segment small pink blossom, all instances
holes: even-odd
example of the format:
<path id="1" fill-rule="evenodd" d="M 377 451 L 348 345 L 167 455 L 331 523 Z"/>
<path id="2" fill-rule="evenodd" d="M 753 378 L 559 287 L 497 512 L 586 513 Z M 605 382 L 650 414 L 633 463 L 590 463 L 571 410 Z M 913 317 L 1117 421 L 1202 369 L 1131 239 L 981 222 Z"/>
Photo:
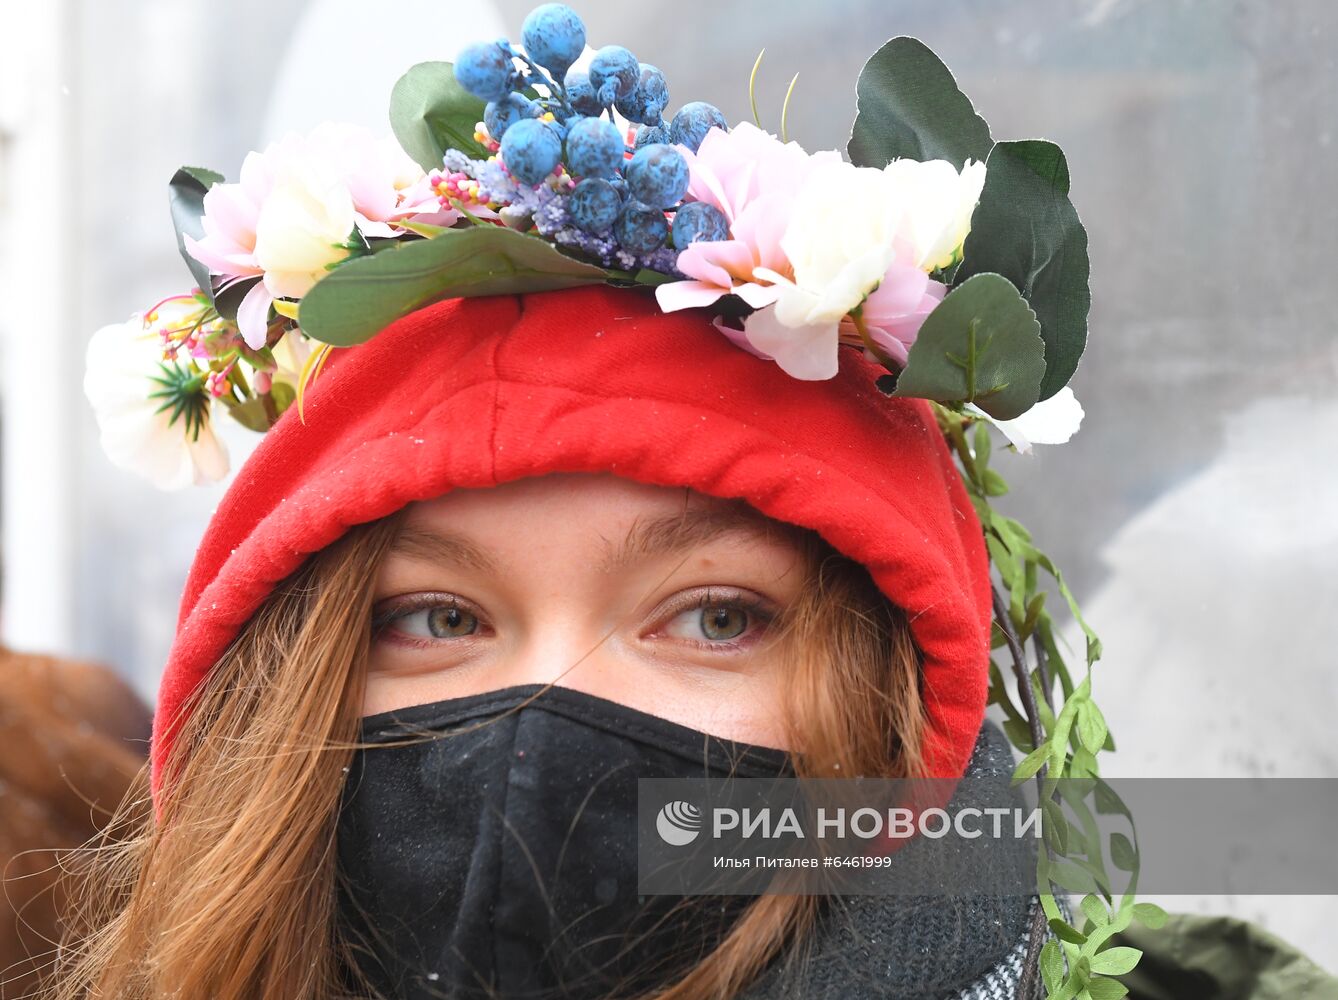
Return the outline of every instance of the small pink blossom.
<path id="1" fill-rule="evenodd" d="M 905 262 L 893 262 L 881 284 L 865 299 L 861 312 L 870 339 L 901 368 L 906 365 L 909 352 L 925 319 L 946 295 L 947 285 L 929 278 L 927 273 L 916 266 Z M 842 341 L 863 345 L 852 319 L 846 318 L 839 324 Z M 866 348 L 866 357 L 877 360 Z"/>
<path id="2" fill-rule="evenodd" d="M 756 310 L 773 302 L 778 293 L 771 281 L 754 273 L 760 267 L 785 275 L 790 266 L 779 244 L 809 172 L 820 163 L 840 160 L 840 154 L 832 150 L 809 155 L 795 142 L 782 143 L 774 136 L 750 124 L 742 122 L 729 131 L 710 129 L 696 153 L 681 144 L 677 147 L 687 160 L 691 176 L 687 198 L 711 204 L 722 212 L 730 225 L 730 240 L 693 242 L 678 255 L 677 266 L 690 280 L 661 284 L 657 289 L 657 299 L 664 312 L 710 305 L 726 294 L 735 293 Z"/>

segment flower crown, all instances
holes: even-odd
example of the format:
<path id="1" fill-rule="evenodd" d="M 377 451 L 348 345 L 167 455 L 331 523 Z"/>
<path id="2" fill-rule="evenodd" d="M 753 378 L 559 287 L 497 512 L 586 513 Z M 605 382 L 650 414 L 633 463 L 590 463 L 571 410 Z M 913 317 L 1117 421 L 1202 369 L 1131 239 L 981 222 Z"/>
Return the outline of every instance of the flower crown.
<path id="1" fill-rule="evenodd" d="M 95 334 L 88 350 L 85 390 L 97 411 L 108 456 L 168 489 L 220 479 L 228 472 L 228 456 L 211 423 L 220 408 L 251 430 L 266 431 L 294 403 L 332 348 L 357 345 L 408 312 L 439 299 L 608 283 L 655 295 L 660 309 L 708 308 L 721 335 L 801 380 L 835 376 L 840 344 L 852 344 L 886 369 L 877 386 L 888 395 L 928 398 L 997 423 L 1017 449 L 1068 439 L 1082 416 L 1068 383 L 1085 345 L 1089 299 L 1086 235 L 1068 198 L 1068 170 L 1060 148 L 1044 140 L 996 141 L 941 61 L 914 37 L 892 38 L 863 67 L 847 159 L 835 150 L 808 153 L 787 137 L 784 110 L 778 139 L 757 124 L 730 124 L 713 104 L 691 101 L 666 120 L 670 94 L 663 73 L 619 45 L 588 50 L 584 25 L 571 8 L 549 2 L 525 18 L 520 47 L 504 39 L 468 45 L 455 61 L 415 64 L 390 95 L 391 138 L 354 125 L 327 123 L 248 154 L 234 183 L 207 169 L 184 167 L 170 181 L 171 218 L 195 287 Z"/>
<path id="2" fill-rule="evenodd" d="M 788 138 L 784 107 L 777 139 L 757 122 L 730 125 L 718 107 L 693 100 L 665 119 L 670 97 L 663 73 L 617 44 L 589 51 L 581 18 L 563 4 L 545 3 L 527 15 L 519 47 L 504 39 L 467 46 L 455 61 L 416 64 L 395 84 L 389 105 L 393 139 L 353 125 L 326 124 L 248 154 L 234 183 L 207 169 L 184 167 L 170 181 L 171 215 L 195 287 L 93 334 L 84 381 L 110 458 L 169 489 L 223 478 L 229 459 L 211 424 L 220 406 L 245 427 L 264 432 L 301 397 L 332 348 L 358 345 L 415 309 L 446 298 L 550 290 L 602 282 L 654 296 L 660 309 L 709 308 L 722 337 L 802 380 L 833 378 L 841 345 L 852 345 L 886 370 L 875 382 L 885 395 L 928 399 L 961 469 L 1004 592 L 995 586 L 992 649 L 1008 647 L 1013 686 L 991 657 L 990 701 L 1003 711 L 1008 738 L 1025 753 L 1014 781 L 1037 778 L 1046 808 L 1047 849 L 1038 859 L 1041 902 L 1026 965 L 1054 997 L 1123 995 L 1111 978 L 1134 964 L 1110 938 L 1136 918 L 1155 926 L 1166 917 L 1154 904 L 1136 903 L 1137 839 L 1111 839 L 1112 860 L 1135 879 L 1116 903 L 1099 842 L 1062 814 L 1055 782 L 1062 777 L 1095 781 L 1107 812 L 1123 804 L 1099 778 L 1096 754 L 1115 745 L 1091 692 L 1091 668 L 1102 649 L 1058 570 L 1019 522 L 994 511 L 989 500 L 1008 488 L 989 462 L 992 423 L 1017 451 L 1069 439 L 1083 415 L 1068 386 L 1085 346 L 1089 305 L 1087 236 L 1069 199 L 1068 167 L 1061 149 L 1047 140 L 996 141 L 937 55 L 914 37 L 893 37 L 868 60 L 858 77 L 856 114 L 846 151 L 807 152 Z M 1072 677 L 1058 644 L 1041 571 L 1050 576 L 1086 636 L 1086 677 Z M 1045 889 L 1051 883 L 1082 892 L 1083 930 Z"/>

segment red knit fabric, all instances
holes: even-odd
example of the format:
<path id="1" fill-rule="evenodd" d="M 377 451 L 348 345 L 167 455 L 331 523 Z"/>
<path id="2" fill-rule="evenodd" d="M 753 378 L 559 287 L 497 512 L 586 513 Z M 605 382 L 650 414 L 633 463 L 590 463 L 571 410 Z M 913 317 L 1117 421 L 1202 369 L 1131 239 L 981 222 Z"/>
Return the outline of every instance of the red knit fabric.
<path id="1" fill-rule="evenodd" d="M 209 522 L 189 574 L 155 710 L 151 756 L 155 813 L 161 812 L 164 763 L 184 702 L 278 582 L 352 526 L 459 487 L 482 487 L 557 471 L 609 472 L 642 482 L 743 499 L 769 517 L 813 529 L 837 549 L 864 564 L 886 597 L 908 612 L 914 636 L 926 657 L 923 682 L 928 718 L 925 756 L 931 776 L 960 777 L 981 724 L 987 696 L 991 597 L 989 564 L 980 523 L 927 401 L 885 398 L 872 383 L 881 370 L 854 348 L 842 347 L 839 375 L 827 381 L 801 381 L 730 343 L 699 309 L 665 315 L 641 292 L 594 286 L 570 290 L 449 301 L 418 310 L 357 347 L 335 350 L 305 397 L 305 424 L 292 405 L 242 466 Z"/>

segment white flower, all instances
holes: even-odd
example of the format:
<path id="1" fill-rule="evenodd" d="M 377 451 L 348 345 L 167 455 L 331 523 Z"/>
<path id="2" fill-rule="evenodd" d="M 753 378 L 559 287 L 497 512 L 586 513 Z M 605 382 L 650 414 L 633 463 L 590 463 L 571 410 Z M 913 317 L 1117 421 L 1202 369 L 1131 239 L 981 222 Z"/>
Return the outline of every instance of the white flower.
<path id="1" fill-rule="evenodd" d="M 753 276 L 775 287 L 775 305 L 758 309 L 745 319 L 744 336 L 751 347 L 774 359 L 785 372 L 800 379 L 827 379 L 837 373 L 841 323 L 875 291 L 898 304 L 898 316 L 906 315 L 898 340 L 904 351 L 918 332 L 926 273 L 951 262 L 960 250 L 984 181 L 985 164 L 968 161 L 961 173 L 947 160 L 922 162 L 902 158 L 879 170 L 838 161 L 814 165 L 795 194 L 801 205 L 793 213 L 778 243 L 791 272 L 755 266 Z"/>
<path id="2" fill-rule="evenodd" d="M 858 167 L 846 162 L 826 162 L 813 168 L 804 182 L 803 207 L 793 213 L 779 244 L 793 270 L 793 281 L 775 272 L 765 275 L 782 286 L 776 305 L 776 320 L 789 327 L 836 323 L 859 304 L 878 284 L 899 252 L 906 249 L 899 231 L 907 209 L 903 192 L 884 171 Z"/>
<path id="3" fill-rule="evenodd" d="M 884 169 L 905 194 L 907 209 L 906 231 L 915 245 L 914 264 L 926 271 L 947 267 L 954 262 L 970 229 L 971 218 L 980 196 L 987 175 L 984 162 L 966 160 L 960 174 L 950 161 L 940 159 L 921 162 L 907 158 L 892 160 Z"/>
<path id="4" fill-rule="evenodd" d="M 353 200 L 347 186 L 337 172 L 313 156 L 314 146 L 295 146 L 290 154 L 276 164 L 273 185 L 259 212 L 256 224 L 255 260 L 264 273 L 263 283 L 271 296 L 300 299 L 327 271 L 327 266 L 349 256 L 349 249 L 340 246 L 352 236 L 356 220 Z"/>
<path id="5" fill-rule="evenodd" d="M 1066 386 L 1049 398 L 1034 405 L 1018 417 L 1010 420 L 997 420 L 972 403 L 967 403 L 964 409 L 991 422 L 1000 429 L 1021 454 L 1031 453 L 1031 443 L 1058 444 L 1067 442 L 1079 428 L 1084 412 L 1070 387 Z"/>
<path id="6" fill-rule="evenodd" d="M 158 489 L 173 490 L 222 479 L 230 469 L 226 446 L 215 436 L 210 419 L 204 421 L 195 440 L 188 439 L 183 416 L 169 425 L 171 409 L 155 412 L 164 400 L 149 395 L 161 386 L 150 379 L 161 372 L 159 364 L 163 357 L 158 325 L 175 322 L 177 307 L 162 306 L 158 324 L 147 324 L 139 313 L 126 322 L 102 327 L 91 338 L 86 351 L 86 370 L 83 384 L 85 395 L 93 406 L 101 434 L 101 445 L 113 464 L 148 477 Z"/>

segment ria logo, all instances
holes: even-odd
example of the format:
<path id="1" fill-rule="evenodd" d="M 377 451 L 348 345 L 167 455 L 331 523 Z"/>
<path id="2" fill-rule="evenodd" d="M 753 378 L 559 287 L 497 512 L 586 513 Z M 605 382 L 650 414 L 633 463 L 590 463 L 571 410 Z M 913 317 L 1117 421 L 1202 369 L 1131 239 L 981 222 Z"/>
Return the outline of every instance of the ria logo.
<path id="1" fill-rule="evenodd" d="M 660 811 L 656 820 L 656 829 L 662 840 L 672 846 L 684 846 L 695 840 L 700 831 L 702 823 L 702 813 L 698 807 L 686 801 L 678 800 L 666 804 Z"/>

